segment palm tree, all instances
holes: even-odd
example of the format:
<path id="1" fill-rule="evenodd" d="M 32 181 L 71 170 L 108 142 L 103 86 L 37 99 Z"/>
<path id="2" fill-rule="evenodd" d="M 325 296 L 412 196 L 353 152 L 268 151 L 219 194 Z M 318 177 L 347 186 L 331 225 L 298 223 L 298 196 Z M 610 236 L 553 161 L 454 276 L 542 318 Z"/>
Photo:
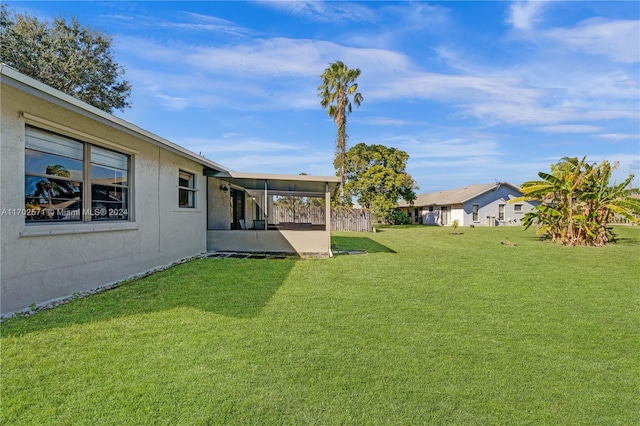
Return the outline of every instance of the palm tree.
<path id="1" fill-rule="evenodd" d="M 347 120 L 347 115 L 352 112 L 352 105 L 350 95 L 353 99 L 353 104 L 359 107 L 364 98 L 357 90 L 358 86 L 356 80 L 361 73 L 360 69 L 349 69 L 342 61 L 337 61 L 330 64 L 321 76 L 322 83 L 318 88 L 318 95 L 321 99 L 321 106 L 328 109 L 328 115 L 332 117 L 337 127 L 336 152 L 334 163 L 337 172 L 341 179 L 340 186 L 340 204 L 345 205 L 345 163 L 347 134 L 346 130 Z"/>
<path id="2" fill-rule="evenodd" d="M 558 163 L 551 166 L 551 173 L 538 172 L 542 180 L 524 182 L 521 187 L 523 196 L 509 201 L 510 203 L 526 200 L 541 202 L 532 212 L 526 215 L 523 221 L 525 228 L 537 223 L 538 233 L 546 235 L 553 240 L 565 245 L 588 245 L 601 246 L 606 244 L 616 236 L 606 227 L 614 213 L 635 223 L 640 223 L 637 216 L 640 212 L 640 200 L 631 196 L 632 190 L 626 187 L 632 182 L 633 174 L 621 184 L 611 186 L 609 182 L 613 171 L 618 167 L 618 163 L 612 165 L 606 160 L 597 165 L 587 163 L 585 157 L 580 160 L 573 158 L 564 158 Z"/>
<path id="3" fill-rule="evenodd" d="M 590 245 L 603 246 L 615 237 L 607 228 L 608 223 L 615 214 L 634 223 L 639 223 L 637 216 L 640 212 L 640 199 L 631 197 L 632 191 L 628 187 L 633 179 L 633 174 L 620 184 L 609 186 L 609 181 L 613 171 L 617 169 L 619 162 L 612 165 L 605 161 L 594 168 L 582 194 L 580 198 L 581 204 L 581 216 L 583 233 L 581 237 Z"/>

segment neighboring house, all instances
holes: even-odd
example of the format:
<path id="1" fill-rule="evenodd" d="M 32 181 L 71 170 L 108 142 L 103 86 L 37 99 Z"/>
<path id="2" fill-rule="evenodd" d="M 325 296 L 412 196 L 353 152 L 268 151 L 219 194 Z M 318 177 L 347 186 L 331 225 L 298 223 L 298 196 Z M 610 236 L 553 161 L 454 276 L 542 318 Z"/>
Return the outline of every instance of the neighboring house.
<path id="1" fill-rule="evenodd" d="M 451 225 L 454 220 L 458 220 L 459 226 L 492 226 L 520 224 L 524 214 L 531 211 L 535 204 L 525 201 L 512 204 L 506 203 L 510 200 L 521 196 L 522 194 L 517 186 L 504 182 L 495 182 L 497 183 L 471 185 L 461 188 L 422 194 L 418 195 L 412 206 L 403 200 L 398 205 L 398 209 L 408 215 L 412 223 L 420 223 L 428 225 Z"/>
<path id="2" fill-rule="evenodd" d="M 339 182 L 339 177 L 237 173 L 123 120 L 91 106 L 0 64 L 1 101 L 0 126 L 0 204 L 1 284 L 0 313 L 6 314 L 85 291 L 96 289 L 127 278 L 210 250 L 296 253 L 303 256 L 330 256 L 330 196 Z M 320 197 L 326 205 L 324 219 L 315 219 L 314 223 L 275 223 L 269 213 L 276 195 Z"/>

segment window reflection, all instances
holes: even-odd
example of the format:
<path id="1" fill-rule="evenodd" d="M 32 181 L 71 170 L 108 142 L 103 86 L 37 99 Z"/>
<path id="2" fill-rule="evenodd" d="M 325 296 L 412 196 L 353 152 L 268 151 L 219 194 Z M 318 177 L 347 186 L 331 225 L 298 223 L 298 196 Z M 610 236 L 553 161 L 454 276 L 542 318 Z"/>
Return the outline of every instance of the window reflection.
<path id="1" fill-rule="evenodd" d="M 83 143 L 51 132 L 26 126 L 25 159 L 25 198 L 26 222 L 86 221 L 97 220 L 128 220 L 129 172 L 129 156 L 117 152 Z M 83 188 L 90 183 L 90 200 L 84 200 Z M 90 159 L 90 164 L 86 168 L 85 155 Z"/>

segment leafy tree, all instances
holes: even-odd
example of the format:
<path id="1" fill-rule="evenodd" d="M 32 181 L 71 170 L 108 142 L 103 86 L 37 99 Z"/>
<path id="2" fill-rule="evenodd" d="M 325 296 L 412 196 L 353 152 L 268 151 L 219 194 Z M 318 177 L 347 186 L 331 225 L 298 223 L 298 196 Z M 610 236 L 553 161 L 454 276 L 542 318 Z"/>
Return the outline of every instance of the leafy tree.
<path id="1" fill-rule="evenodd" d="M 348 192 L 356 195 L 359 204 L 371 210 L 378 219 L 387 218 L 390 212 L 394 211 L 400 198 L 410 202 L 416 198 L 414 190 L 418 189 L 413 179 L 405 170 L 409 155 L 404 151 L 380 145 L 369 145 L 360 142 L 346 152 L 346 188 Z"/>
<path id="2" fill-rule="evenodd" d="M 323 74 L 321 75 L 322 83 L 318 88 L 318 95 L 321 99 L 321 106 L 328 109 L 328 115 L 333 118 L 337 128 L 336 151 L 334 162 L 334 166 L 341 179 L 339 191 L 339 200 L 341 205 L 345 205 L 345 162 L 347 135 L 347 115 L 352 112 L 352 105 L 350 97 L 354 98 L 352 103 L 359 107 L 364 98 L 358 91 L 358 86 L 356 80 L 361 73 L 360 69 L 349 69 L 342 61 L 336 61 L 326 68 Z"/>
<path id="3" fill-rule="evenodd" d="M 69 181 L 62 180 L 44 179 L 37 182 L 34 194 L 36 196 L 46 196 L 50 207 L 52 204 L 52 197 L 68 196 L 73 194 L 74 190 Z M 69 178 L 72 174 L 62 165 L 57 164 L 55 165 L 47 165 L 45 173 L 49 175 L 57 176 Z"/>
<path id="4" fill-rule="evenodd" d="M 538 233 L 564 245 L 579 245 L 602 246 L 613 240 L 615 236 L 606 226 L 616 214 L 635 223 L 640 223 L 640 199 L 631 197 L 632 191 L 628 187 L 633 180 L 633 175 L 620 184 L 610 185 L 609 181 L 613 171 L 617 169 L 618 163 L 612 165 L 606 160 L 599 164 L 588 164 L 585 158 L 579 159 L 565 157 L 558 163 L 551 166 L 551 173 L 539 172 L 541 180 L 524 182 L 521 187 L 523 196 L 510 201 L 511 203 L 526 200 L 539 202 L 532 212 L 526 215 L 523 221 L 525 229 L 536 224 Z"/>
<path id="5" fill-rule="evenodd" d="M 114 61 L 111 46 L 113 38 L 103 33 L 92 29 L 87 26 L 82 27 L 74 17 L 69 22 L 61 18 L 55 19 L 51 22 L 41 22 L 37 18 L 27 15 L 19 15 L 9 11 L 4 5 L 0 5 L 0 61 L 27 75 L 107 112 L 111 112 L 115 109 L 123 110 L 131 105 L 127 101 L 131 91 L 130 83 L 122 78 L 125 70 Z"/>

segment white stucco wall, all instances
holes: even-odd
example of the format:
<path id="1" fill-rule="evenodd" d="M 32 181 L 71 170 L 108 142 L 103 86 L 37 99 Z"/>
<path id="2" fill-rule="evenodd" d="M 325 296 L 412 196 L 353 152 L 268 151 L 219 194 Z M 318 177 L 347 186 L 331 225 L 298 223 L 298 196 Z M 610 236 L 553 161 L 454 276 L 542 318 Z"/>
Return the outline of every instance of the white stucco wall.
<path id="1" fill-rule="evenodd" d="M 208 250 L 215 251 L 265 252 L 276 253 L 294 253 L 304 257 L 326 257 L 330 255 L 330 231 L 322 231 L 318 230 L 310 231 L 288 230 L 234 230 L 230 231 L 214 230 L 208 230 Z"/>
<path id="2" fill-rule="evenodd" d="M 107 147 L 131 155 L 133 176 L 130 197 L 131 219 L 126 221 L 91 223 L 25 225 L 25 216 L 13 214 L 0 215 L 0 248 L 1 252 L 0 273 L 0 310 L 4 314 L 25 308 L 33 303 L 37 304 L 79 292 L 93 289 L 206 250 L 206 180 L 202 173 L 203 165 L 85 116 L 3 85 L 1 89 L 0 142 L 0 209 L 7 211 L 24 208 L 25 121 L 22 112 L 47 120 L 53 128 L 48 129 L 81 140 L 85 134 L 96 140 L 84 140 L 99 146 L 99 139 L 114 144 Z M 178 207 L 178 169 L 193 173 L 196 177 L 196 209 L 183 209 Z M 42 128 L 42 122 L 30 123 Z"/>
<path id="3" fill-rule="evenodd" d="M 231 217 L 230 212 L 230 195 L 229 191 L 224 192 L 220 188 L 223 182 L 219 179 L 211 177 L 208 178 L 208 204 L 209 202 L 208 212 L 207 229 L 224 230 L 229 230 L 230 228 Z M 230 185 L 225 183 L 228 188 Z"/>
<path id="4" fill-rule="evenodd" d="M 464 224 L 464 220 L 465 216 L 464 211 L 461 205 L 457 205 L 459 206 L 453 206 L 451 209 L 450 220 L 448 226 L 452 225 L 454 220 L 458 220 L 458 224 L 459 226 L 463 226 Z"/>

